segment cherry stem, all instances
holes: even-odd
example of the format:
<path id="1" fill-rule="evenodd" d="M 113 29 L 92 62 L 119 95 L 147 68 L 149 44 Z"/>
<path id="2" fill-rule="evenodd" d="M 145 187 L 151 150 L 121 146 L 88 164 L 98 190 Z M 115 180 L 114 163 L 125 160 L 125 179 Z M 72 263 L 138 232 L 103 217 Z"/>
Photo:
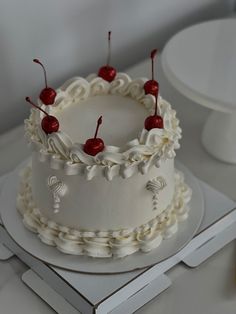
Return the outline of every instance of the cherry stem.
<path id="1" fill-rule="evenodd" d="M 100 116 L 97 121 L 97 125 L 94 137 L 95 140 L 97 137 L 98 131 L 100 126 L 102 123 L 102 116 Z"/>
<path id="2" fill-rule="evenodd" d="M 31 101 L 30 97 L 27 97 L 24 99 L 34 107 L 38 109 L 46 115 L 49 116 L 49 114 L 41 108 L 35 104 Z"/>
<path id="3" fill-rule="evenodd" d="M 157 52 L 157 49 L 154 49 L 151 53 L 150 58 L 151 56 L 152 66 L 152 80 L 154 80 L 154 60 L 156 56 Z"/>
<path id="4" fill-rule="evenodd" d="M 33 59 L 33 63 L 34 62 L 38 64 L 42 66 L 41 67 L 43 68 L 44 74 L 45 86 L 47 89 L 48 86 L 47 81 L 47 77 L 46 70 L 43 64 L 37 59 Z"/>
<path id="5" fill-rule="evenodd" d="M 153 115 L 157 116 L 157 103 L 158 97 L 159 96 L 155 95 L 155 114 Z"/>
<path id="6" fill-rule="evenodd" d="M 111 58 L 111 31 L 109 31 L 108 34 L 108 49 L 107 62 L 107 66 L 109 66 Z"/>

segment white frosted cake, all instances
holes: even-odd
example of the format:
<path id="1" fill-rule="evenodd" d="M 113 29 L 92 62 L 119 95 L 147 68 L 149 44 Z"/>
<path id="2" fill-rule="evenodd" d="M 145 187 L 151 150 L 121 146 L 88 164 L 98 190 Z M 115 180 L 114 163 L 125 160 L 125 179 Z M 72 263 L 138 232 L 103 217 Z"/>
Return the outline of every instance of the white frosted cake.
<path id="1" fill-rule="evenodd" d="M 86 255 L 94 257 L 123 257 L 139 251 L 148 252 L 158 247 L 163 239 L 171 237 L 178 229 L 179 223 L 188 217 L 188 203 L 191 197 L 191 191 L 184 182 L 183 175 L 174 169 L 175 149 L 179 148 L 181 133 L 176 113 L 166 101 L 159 96 L 157 103 L 158 112 L 164 126 L 147 130 L 144 126 L 145 119 L 154 113 L 156 97 L 144 92 L 144 85 L 147 79 L 131 79 L 127 74 L 117 73 L 111 83 L 94 74 L 86 78 L 76 77 L 71 79 L 58 89 L 55 103 L 45 106 L 39 98 L 38 105 L 45 113 L 33 107 L 29 119 L 25 121 L 26 134 L 32 150 L 32 163 L 23 171 L 16 205 L 23 218 L 23 222 L 26 227 L 37 234 L 44 243 L 55 246 L 64 253 L 78 255 Z M 99 136 L 105 144 L 101 151 L 95 154 L 89 154 L 85 148 L 86 140 L 93 134 L 99 115 L 103 115 L 103 122 L 99 130 Z M 55 132 L 45 132 L 42 121 L 46 113 L 60 121 Z"/>
<path id="2" fill-rule="evenodd" d="M 92 74 L 87 79 L 74 78 L 65 83 L 57 92 L 57 97 L 53 106 L 44 106 L 39 99 L 39 106 L 61 121 L 59 130 L 48 135 L 41 129 L 41 121 L 45 115 L 38 110 L 33 108 L 29 119 L 25 121 L 26 133 L 32 148 L 32 166 L 27 167 L 23 174 L 21 187 L 18 197 L 18 208 L 23 216 L 25 226 L 38 234 L 41 240 L 47 244 L 54 245 L 61 251 L 71 254 L 82 254 L 99 257 L 122 257 L 140 250 L 146 252 L 158 247 L 163 238 L 168 238 L 177 231 L 178 222 L 187 218 L 189 209 L 187 205 L 192 194 L 186 185 L 181 174 L 175 171 L 174 165 L 175 149 L 179 147 L 181 132 L 175 112 L 167 102 L 159 96 L 158 102 L 159 112 L 163 119 L 164 128 L 147 130 L 143 127 L 145 119 L 155 107 L 155 99 L 154 95 L 145 95 L 143 88 L 145 79 L 132 79 L 126 74 L 118 73 L 111 84 Z M 104 150 L 93 157 L 84 152 L 83 147 L 86 140 L 94 131 L 94 122 L 101 113 L 103 117 L 103 124 L 99 134 L 105 144 Z"/>

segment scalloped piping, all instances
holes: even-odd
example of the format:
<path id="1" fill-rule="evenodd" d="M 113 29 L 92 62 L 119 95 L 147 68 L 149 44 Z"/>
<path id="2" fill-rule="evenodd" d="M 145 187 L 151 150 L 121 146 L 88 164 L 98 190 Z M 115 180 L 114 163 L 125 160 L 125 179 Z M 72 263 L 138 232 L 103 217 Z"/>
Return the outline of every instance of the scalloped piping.
<path id="1" fill-rule="evenodd" d="M 83 144 L 73 143 L 69 136 L 61 131 L 47 135 L 41 129 L 40 122 L 43 116 L 41 112 L 32 109 L 30 117 L 25 123 L 26 135 L 33 151 L 37 152 L 39 156 L 39 160 L 43 162 L 48 161 L 53 169 L 65 169 L 66 174 L 70 175 L 83 174 L 89 180 L 98 175 L 105 176 L 107 180 L 111 180 L 116 176 L 127 178 L 139 172 L 143 174 L 147 172 L 154 164 L 158 167 L 160 159 L 175 158 L 175 149 L 179 148 L 179 140 L 181 137 L 181 131 L 176 113 L 171 107 L 169 103 L 159 97 L 158 102 L 159 111 L 164 120 L 164 129 L 153 129 L 149 131 L 143 129 L 137 138 L 127 143 L 124 147 L 106 146 L 104 151 L 96 155 L 95 157 L 87 155 L 83 150 Z M 115 80 L 109 83 L 93 74 L 86 79 L 80 78 L 73 78 L 66 82 L 57 92 L 58 93 L 55 105 L 51 106 L 44 106 L 39 100 L 39 105 L 43 108 L 50 114 L 67 107 L 72 103 L 99 94 L 117 94 L 131 97 L 143 104 L 149 112 L 153 110 L 155 102 L 154 96 L 144 94 L 143 87 L 146 79 L 137 79 L 133 80 L 126 74 L 122 73 L 118 73 Z"/>

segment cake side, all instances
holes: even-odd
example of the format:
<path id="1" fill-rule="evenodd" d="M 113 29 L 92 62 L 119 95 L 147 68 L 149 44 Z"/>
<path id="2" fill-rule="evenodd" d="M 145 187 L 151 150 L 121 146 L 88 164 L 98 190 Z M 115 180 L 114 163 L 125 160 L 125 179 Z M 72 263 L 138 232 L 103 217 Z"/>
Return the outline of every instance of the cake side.
<path id="1" fill-rule="evenodd" d="M 82 255 L 86 255 L 94 257 L 124 257 L 133 253 L 139 250 L 147 252 L 159 246 L 163 239 L 169 238 L 178 231 L 178 223 L 188 218 L 189 207 L 187 205 L 191 198 L 191 190 L 184 182 L 183 175 L 179 172 L 175 172 L 174 181 L 175 188 L 173 198 L 171 202 L 163 212 L 144 224 L 132 229 L 110 230 L 103 231 L 101 230 L 94 231 L 84 230 L 80 230 L 73 228 L 66 227 L 55 222 L 43 216 L 35 204 L 32 193 L 31 184 L 31 167 L 27 167 L 22 174 L 21 184 L 17 198 L 17 207 L 23 218 L 24 225 L 30 230 L 38 234 L 41 241 L 49 245 L 55 246 L 61 251 L 67 254 Z"/>
<path id="2" fill-rule="evenodd" d="M 116 177 L 112 181 L 108 181 L 102 176 L 96 177 L 89 181 L 84 176 L 78 175 L 66 175 L 63 169 L 59 169 L 55 170 L 51 169 L 49 161 L 41 162 L 38 158 L 37 153 L 33 153 L 32 160 L 32 192 L 34 201 L 43 216 L 60 224 L 68 227 L 93 231 L 100 230 L 131 229 L 149 221 L 164 211 L 172 201 L 174 193 L 174 159 L 169 159 L 165 161 L 160 161 L 159 167 L 153 167 L 147 174 L 143 174 L 138 173 L 130 178 L 124 179 L 120 177 Z"/>

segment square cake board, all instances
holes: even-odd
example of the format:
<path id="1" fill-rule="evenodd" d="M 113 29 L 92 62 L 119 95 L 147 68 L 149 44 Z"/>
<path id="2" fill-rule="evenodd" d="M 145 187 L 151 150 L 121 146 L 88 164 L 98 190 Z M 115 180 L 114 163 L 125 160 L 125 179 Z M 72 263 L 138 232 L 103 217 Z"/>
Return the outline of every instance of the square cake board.
<path id="1" fill-rule="evenodd" d="M 165 290 L 171 285 L 171 281 L 165 273 L 180 262 L 183 262 L 190 267 L 196 267 L 231 241 L 236 238 L 236 215 L 235 202 L 231 200 L 202 181 L 199 181 L 204 194 L 205 204 L 205 215 L 197 235 L 191 240 L 189 244 L 175 255 L 160 263 L 144 269 L 121 274 L 105 275 L 85 274 L 64 270 L 48 265 L 43 262 L 38 260 L 18 246 L 15 242 L 8 234 L 0 222 L 0 242 L 3 244 L 0 247 L 0 258 L 5 259 L 15 254 L 24 262 L 31 268 L 22 276 L 23 281 L 54 309 L 58 313 L 63 313 L 71 314 L 78 313 L 87 314 L 92 313 L 103 314 L 110 313 L 114 314 L 123 313 L 132 313 L 141 307 L 153 298 Z"/>

